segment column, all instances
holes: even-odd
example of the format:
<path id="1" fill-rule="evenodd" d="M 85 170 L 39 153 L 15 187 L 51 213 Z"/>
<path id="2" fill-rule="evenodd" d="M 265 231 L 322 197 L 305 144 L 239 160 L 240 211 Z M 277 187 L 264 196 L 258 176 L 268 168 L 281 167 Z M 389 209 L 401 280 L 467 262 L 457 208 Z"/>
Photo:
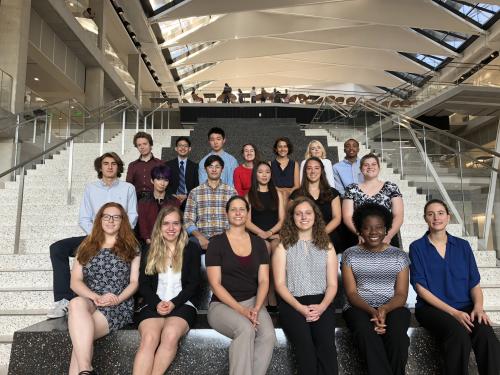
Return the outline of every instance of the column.
<path id="1" fill-rule="evenodd" d="M 11 107 L 11 112 L 16 113 L 24 111 L 24 100 L 26 81 L 26 75 L 28 48 L 30 18 L 31 0 L 2 0 L 0 6 L 0 44 L 2 51 L 0 54 L 0 69 L 12 76 L 13 80 Z"/>
<path id="2" fill-rule="evenodd" d="M 92 10 L 95 15 L 94 21 L 98 28 L 97 47 L 102 51 L 104 51 L 104 43 L 106 32 L 106 11 L 104 5 L 103 0 L 89 0 L 89 6 Z"/>
<path id="3" fill-rule="evenodd" d="M 85 93 L 85 104 L 88 108 L 92 110 L 102 106 L 104 103 L 104 70 L 100 67 L 86 67 Z"/>
<path id="4" fill-rule="evenodd" d="M 142 63 L 142 59 L 139 54 L 129 54 L 128 57 L 128 70 L 135 82 L 135 96 L 140 106 L 142 105 L 141 97 L 142 99 L 141 80 L 142 82 L 140 67 Z"/>

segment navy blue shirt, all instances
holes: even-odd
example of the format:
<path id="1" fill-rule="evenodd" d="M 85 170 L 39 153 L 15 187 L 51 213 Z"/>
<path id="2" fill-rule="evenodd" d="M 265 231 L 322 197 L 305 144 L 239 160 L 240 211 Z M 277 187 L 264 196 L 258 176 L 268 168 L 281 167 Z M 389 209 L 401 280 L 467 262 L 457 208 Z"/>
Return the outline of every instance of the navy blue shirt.
<path id="1" fill-rule="evenodd" d="M 424 236 L 410 244 L 409 256 L 411 261 L 410 270 L 410 283 L 416 291 L 416 284 L 419 284 L 445 303 L 457 309 L 462 309 L 473 304 L 469 291 L 480 283 L 480 276 L 472 250 L 468 242 L 460 238 L 448 234 L 445 257 L 443 259 L 433 244 L 428 240 L 428 231 Z M 428 304 L 419 296 L 417 296 L 416 308 Z"/>

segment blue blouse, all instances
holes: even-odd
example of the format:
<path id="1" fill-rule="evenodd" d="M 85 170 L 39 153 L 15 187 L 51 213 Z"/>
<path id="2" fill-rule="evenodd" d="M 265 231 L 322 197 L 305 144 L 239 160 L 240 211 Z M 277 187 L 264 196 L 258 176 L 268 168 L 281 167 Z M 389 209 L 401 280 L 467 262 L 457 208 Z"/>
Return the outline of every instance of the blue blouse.
<path id="1" fill-rule="evenodd" d="M 449 305 L 457 309 L 461 309 L 472 305 L 473 303 L 469 291 L 480 283 L 480 276 L 472 250 L 468 242 L 460 238 L 448 234 L 445 257 L 443 259 L 433 244 L 428 240 L 428 231 L 424 236 L 412 243 L 409 250 L 409 256 L 411 261 L 410 268 L 410 282 L 415 290 L 417 283 L 429 291 L 438 298 Z M 417 296 L 416 308 L 421 307 L 427 304 L 420 296 Z"/>

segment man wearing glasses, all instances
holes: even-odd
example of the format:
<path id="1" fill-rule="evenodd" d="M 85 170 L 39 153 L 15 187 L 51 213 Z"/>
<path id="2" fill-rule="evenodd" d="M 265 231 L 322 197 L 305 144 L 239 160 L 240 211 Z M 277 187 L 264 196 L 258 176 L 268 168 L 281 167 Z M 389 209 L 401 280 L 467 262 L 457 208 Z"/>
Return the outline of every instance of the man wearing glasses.
<path id="1" fill-rule="evenodd" d="M 185 210 L 186 200 L 191 190 L 199 185 L 198 174 L 198 164 L 188 159 L 188 157 L 191 151 L 191 141 L 186 137 L 182 136 L 176 139 L 176 143 L 175 150 L 177 154 L 177 157 L 166 162 L 166 165 L 170 168 L 171 174 L 168 187 L 167 188 L 167 194 L 176 196 L 181 203 L 181 209 Z"/>
<path id="2" fill-rule="evenodd" d="M 137 200 L 135 188 L 132 184 L 118 180 L 124 170 L 124 163 L 115 152 L 108 152 L 95 159 L 94 167 L 98 175 L 98 180 L 86 186 L 80 207 L 79 216 L 79 224 L 86 235 L 91 233 L 94 219 L 101 206 L 109 202 L 115 202 L 121 204 L 127 213 L 132 227 L 135 227 L 138 218 L 137 209 Z M 67 238 L 53 243 L 50 247 L 50 255 L 53 271 L 53 281 L 54 305 L 47 315 L 48 318 L 58 318 L 66 315 L 69 301 L 74 296 L 70 288 L 70 275 L 69 258 L 74 257 L 77 249 L 86 236 Z M 109 217 L 104 219 L 109 221 L 122 218 Z"/>

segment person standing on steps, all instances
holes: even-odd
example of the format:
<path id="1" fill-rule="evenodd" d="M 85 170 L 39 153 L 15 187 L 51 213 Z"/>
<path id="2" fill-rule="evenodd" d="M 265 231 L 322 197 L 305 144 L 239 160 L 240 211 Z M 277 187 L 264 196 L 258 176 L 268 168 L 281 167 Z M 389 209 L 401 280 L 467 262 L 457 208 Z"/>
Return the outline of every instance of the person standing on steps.
<path id="1" fill-rule="evenodd" d="M 208 179 L 192 190 L 187 199 L 186 207 L 184 213 L 184 226 L 192 241 L 196 242 L 200 246 L 203 253 L 206 252 L 211 237 L 222 232 L 227 229 L 228 224 L 225 212 L 225 207 L 228 200 L 237 193 L 235 189 L 221 180 L 221 176 L 225 167 L 223 159 L 218 155 L 210 155 L 204 161 L 204 165 Z"/>
<path id="2" fill-rule="evenodd" d="M 140 156 L 137 160 L 131 162 L 128 166 L 127 171 L 126 182 L 131 183 L 135 188 L 138 199 L 140 199 L 144 194 L 148 194 L 153 191 L 153 185 L 151 181 L 151 171 L 155 166 L 164 165 L 163 161 L 155 157 L 152 152 L 153 142 L 151 135 L 145 132 L 139 132 L 134 135 L 133 143 L 139 152 Z"/>
<path id="3" fill-rule="evenodd" d="M 248 143 L 243 145 L 241 152 L 244 160 L 244 162 L 235 169 L 233 176 L 234 186 L 239 195 L 244 197 L 249 191 L 252 183 L 252 172 L 253 168 L 259 161 L 260 157 L 256 146 L 250 143 Z"/>
<path id="4" fill-rule="evenodd" d="M 470 244 L 464 240 L 449 234 L 446 229 L 451 217 L 447 206 L 442 200 L 432 199 L 424 206 L 424 218 L 429 228 L 423 237 L 413 242 L 410 246 L 409 254 L 411 262 L 410 269 L 410 281 L 418 296 L 415 311 L 415 316 L 420 325 L 427 329 L 436 337 L 442 352 L 444 374 L 465 375 L 469 374 L 469 362 L 471 347 L 474 351 L 479 375 L 500 375 L 500 344 L 491 327 L 492 322 L 484 310 L 482 290 L 480 284 L 480 274 Z"/>
<path id="5" fill-rule="evenodd" d="M 360 159 L 358 158 L 359 148 L 359 142 L 356 140 L 351 138 L 345 141 L 344 146 L 345 158 L 337 163 L 333 165 L 333 175 L 335 183 L 335 187 L 342 197 L 344 196 L 346 187 L 352 184 L 360 184 L 363 180 L 363 176 L 360 171 Z"/>
<path id="6" fill-rule="evenodd" d="M 126 210 L 130 225 L 134 228 L 138 220 L 136 191 L 132 184 L 118 180 L 124 170 L 124 164 L 118 155 L 113 152 L 108 152 L 95 159 L 94 165 L 98 178 L 96 182 L 88 184 L 85 188 L 79 214 L 79 224 L 81 228 L 87 235 L 91 233 L 96 213 L 105 203 L 112 202 L 118 203 Z M 50 256 L 53 272 L 53 284 L 54 304 L 47 314 L 47 318 L 59 318 L 66 315 L 69 301 L 73 298 L 73 293 L 70 288 L 70 275 L 69 258 L 74 257 L 77 249 L 87 236 L 80 236 L 63 239 L 54 243 L 50 247 Z"/>
<path id="7" fill-rule="evenodd" d="M 271 163 L 272 175 L 273 181 L 276 187 L 284 196 L 285 200 L 287 200 L 292 191 L 296 189 L 300 186 L 299 170 L 299 166 L 297 162 L 289 158 L 289 155 L 293 153 L 293 145 L 287 137 L 279 137 L 274 143 L 273 149 L 276 157 Z"/>
<path id="8" fill-rule="evenodd" d="M 304 165 L 309 158 L 314 156 L 320 159 L 324 166 L 324 170 L 327 181 L 330 187 L 335 188 L 335 182 L 333 173 L 333 169 L 331 161 L 327 158 L 326 151 L 322 143 L 317 140 L 312 140 L 314 141 L 309 142 L 305 155 L 305 159 L 301 162 L 300 167 L 300 182 L 302 182 L 304 175 Z"/>
<path id="9" fill-rule="evenodd" d="M 202 158 L 199 163 L 198 173 L 199 177 L 199 184 L 203 184 L 207 179 L 207 173 L 204 164 L 207 158 L 212 155 L 218 155 L 224 161 L 224 169 L 221 178 L 222 182 L 233 187 L 234 185 L 233 179 L 234 171 L 238 166 L 238 163 L 235 157 L 224 151 L 223 147 L 226 141 L 224 130 L 218 127 L 212 127 L 208 133 L 208 139 L 211 150 L 211 152 Z"/>
<path id="10" fill-rule="evenodd" d="M 184 210 L 186 204 L 186 200 L 191 190 L 199 185 L 198 174 L 198 164 L 188 158 L 191 151 L 191 140 L 187 137 L 182 136 L 176 139 L 175 150 L 177 154 L 177 157 L 166 162 L 166 165 L 170 168 L 171 174 L 169 184 L 167 188 L 167 194 L 173 195 L 181 202 L 181 210 Z"/>

